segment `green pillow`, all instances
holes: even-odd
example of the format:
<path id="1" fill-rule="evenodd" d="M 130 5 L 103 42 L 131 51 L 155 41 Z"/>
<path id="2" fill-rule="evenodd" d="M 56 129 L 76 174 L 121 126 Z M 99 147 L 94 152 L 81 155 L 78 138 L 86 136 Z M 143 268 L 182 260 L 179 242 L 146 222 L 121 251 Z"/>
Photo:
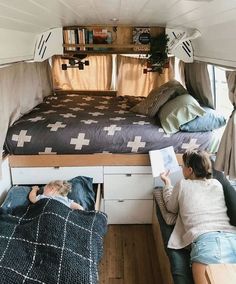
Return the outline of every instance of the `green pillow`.
<path id="1" fill-rule="evenodd" d="M 196 99 L 194 99 L 191 95 L 187 94 L 184 94 L 173 99 L 164 104 L 164 105 L 160 110 L 158 114 L 162 127 L 166 133 L 170 134 L 178 132 L 180 130 L 180 126 L 194 119 L 198 116 L 201 116 L 205 114 L 205 110 L 200 106 Z"/>

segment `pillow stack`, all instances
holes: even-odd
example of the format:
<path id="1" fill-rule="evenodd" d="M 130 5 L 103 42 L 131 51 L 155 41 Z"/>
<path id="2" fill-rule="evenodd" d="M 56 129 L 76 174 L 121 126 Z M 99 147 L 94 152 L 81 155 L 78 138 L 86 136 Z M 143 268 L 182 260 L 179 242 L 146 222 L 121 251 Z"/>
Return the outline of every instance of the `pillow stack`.
<path id="1" fill-rule="evenodd" d="M 171 80 L 157 89 L 153 89 L 149 94 L 148 97 L 133 107 L 130 111 L 140 114 L 146 115 L 150 117 L 158 116 L 163 130 L 168 134 L 172 134 L 179 131 L 194 132 L 199 132 L 210 131 L 219 128 L 226 124 L 225 118 L 214 110 L 208 107 L 201 106 L 195 98 L 191 96 L 185 88 L 176 80 Z"/>

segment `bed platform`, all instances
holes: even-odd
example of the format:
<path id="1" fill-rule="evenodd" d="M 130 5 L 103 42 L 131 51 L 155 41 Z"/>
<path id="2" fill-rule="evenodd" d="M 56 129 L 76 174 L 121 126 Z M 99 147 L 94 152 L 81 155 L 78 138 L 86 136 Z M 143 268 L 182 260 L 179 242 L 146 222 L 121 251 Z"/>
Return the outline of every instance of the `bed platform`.
<path id="1" fill-rule="evenodd" d="M 167 135 L 163 130 L 157 117 L 152 118 L 132 112 L 131 108 L 144 98 L 128 96 L 119 97 L 112 94 L 100 93 L 98 95 L 78 94 L 71 92 L 66 93 L 62 92 L 45 98 L 44 102 L 37 106 L 29 113 L 23 116 L 9 128 L 5 144 L 6 151 L 9 155 L 9 161 L 13 184 L 23 184 L 46 183 L 53 179 L 66 179 L 81 175 L 94 178 L 94 182 L 102 185 L 103 201 L 102 205 L 104 212 L 108 214 L 108 223 L 113 224 L 148 224 L 152 223 L 153 198 L 152 193 L 154 185 L 148 151 L 173 146 L 179 162 L 181 162 L 181 155 L 190 147 L 196 147 L 200 149 L 208 149 L 212 142 L 213 133 L 211 131 L 194 133 L 182 132 Z M 138 207 L 140 211 L 134 209 Z"/>
<path id="2" fill-rule="evenodd" d="M 11 155 L 49 155 L 53 160 L 55 155 L 102 154 L 104 153 L 123 154 L 148 154 L 149 151 L 159 149 L 170 146 L 173 146 L 176 153 L 183 153 L 189 147 L 197 147 L 201 149 L 207 149 L 211 146 L 213 135 L 212 131 L 204 132 L 184 132 L 180 131 L 174 134 L 166 134 L 161 126 L 157 117 L 150 117 L 132 112 L 130 109 L 144 98 L 128 96 L 119 97 L 111 96 L 97 96 L 81 95 L 68 93 L 59 95 L 49 96 L 41 104 L 37 106 L 29 113 L 23 116 L 9 128 L 5 142 L 5 151 Z"/>

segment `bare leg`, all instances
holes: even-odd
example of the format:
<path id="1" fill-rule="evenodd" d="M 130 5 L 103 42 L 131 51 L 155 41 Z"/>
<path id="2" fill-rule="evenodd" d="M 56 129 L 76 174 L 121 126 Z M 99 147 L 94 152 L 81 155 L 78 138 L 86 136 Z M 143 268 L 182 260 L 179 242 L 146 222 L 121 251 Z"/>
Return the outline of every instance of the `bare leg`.
<path id="1" fill-rule="evenodd" d="M 194 282 L 196 284 L 208 284 L 208 283 L 206 279 L 205 273 L 206 265 L 201 263 L 193 262 L 192 265 L 192 270 Z"/>

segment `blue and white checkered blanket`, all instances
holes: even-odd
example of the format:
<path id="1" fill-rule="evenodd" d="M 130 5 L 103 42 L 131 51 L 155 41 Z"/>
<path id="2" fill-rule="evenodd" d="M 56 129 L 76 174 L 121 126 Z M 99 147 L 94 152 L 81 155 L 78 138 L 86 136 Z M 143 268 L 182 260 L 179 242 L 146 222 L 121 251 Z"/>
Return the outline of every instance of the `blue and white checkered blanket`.
<path id="1" fill-rule="evenodd" d="M 107 217 L 104 213 L 96 211 L 74 211 L 57 201 L 50 199 L 43 199 L 33 205 L 15 210 L 12 215 L 0 214 L 0 284 L 21 283 L 29 284 L 38 283 L 53 284 L 60 283 L 64 284 L 68 283 L 97 283 L 98 279 L 98 264 L 102 256 L 103 248 L 103 238 L 107 229 Z"/>

